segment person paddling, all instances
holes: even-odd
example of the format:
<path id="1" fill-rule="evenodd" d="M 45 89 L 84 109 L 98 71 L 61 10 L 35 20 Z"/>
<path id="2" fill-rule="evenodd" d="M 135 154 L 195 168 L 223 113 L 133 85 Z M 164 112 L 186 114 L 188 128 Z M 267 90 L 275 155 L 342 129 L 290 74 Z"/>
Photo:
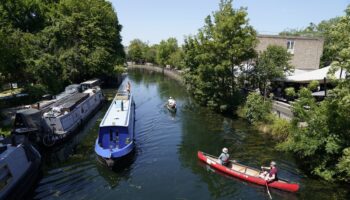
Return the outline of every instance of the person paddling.
<path id="1" fill-rule="evenodd" d="M 277 174 L 278 170 L 276 166 L 276 162 L 275 161 L 271 161 L 270 166 L 271 167 L 267 167 L 261 166 L 262 171 L 263 170 L 268 170 L 270 171 L 265 171 L 260 174 L 259 176 L 268 182 L 272 182 L 276 180 L 277 180 Z"/>
<path id="2" fill-rule="evenodd" d="M 175 108 L 176 106 L 176 101 L 171 97 L 169 97 L 168 102 L 168 104 L 171 108 Z"/>
<path id="3" fill-rule="evenodd" d="M 222 150 L 222 152 L 219 157 L 219 164 L 223 165 L 227 165 L 229 161 L 229 157 L 228 150 L 225 146 Z"/>

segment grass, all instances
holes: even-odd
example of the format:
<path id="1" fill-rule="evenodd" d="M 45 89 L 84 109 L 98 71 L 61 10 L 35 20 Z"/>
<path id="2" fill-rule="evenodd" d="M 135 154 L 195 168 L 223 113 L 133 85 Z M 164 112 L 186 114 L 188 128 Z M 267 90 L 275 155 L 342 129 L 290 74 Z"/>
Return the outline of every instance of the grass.
<path id="1" fill-rule="evenodd" d="M 0 134 L 7 136 L 9 136 L 11 134 L 11 130 L 12 126 L 10 125 L 8 126 L 1 126 L 0 129 Z"/>
<path id="2" fill-rule="evenodd" d="M 10 95 L 12 95 L 21 93 L 23 90 L 23 88 L 15 88 L 17 89 L 14 89 L 10 90 L 12 89 L 1 91 L 0 93 L 0 97 L 12 96 Z"/>

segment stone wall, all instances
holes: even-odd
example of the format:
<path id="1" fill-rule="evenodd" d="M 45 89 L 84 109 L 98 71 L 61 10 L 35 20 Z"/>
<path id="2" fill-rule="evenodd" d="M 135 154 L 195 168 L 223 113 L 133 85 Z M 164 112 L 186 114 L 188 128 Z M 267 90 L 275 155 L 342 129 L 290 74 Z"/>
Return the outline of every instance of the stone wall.
<path id="1" fill-rule="evenodd" d="M 128 69 L 142 69 L 150 71 L 154 71 L 156 72 L 163 73 L 164 71 L 164 75 L 165 75 L 178 81 L 182 83 L 183 83 L 183 79 L 180 71 L 176 70 L 168 69 L 160 67 L 155 66 L 137 65 L 130 65 L 129 64 Z"/>

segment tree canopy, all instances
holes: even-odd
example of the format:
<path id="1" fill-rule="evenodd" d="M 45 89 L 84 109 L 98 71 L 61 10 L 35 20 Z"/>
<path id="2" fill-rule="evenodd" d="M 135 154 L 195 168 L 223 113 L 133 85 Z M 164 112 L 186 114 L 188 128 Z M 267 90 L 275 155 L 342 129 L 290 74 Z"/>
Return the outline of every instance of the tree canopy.
<path id="1" fill-rule="evenodd" d="M 20 0 L 18 1 L 2 1 L 0 5 L 0 20 L 1 26 L 0 31 L 1 43 L 3 43 L 0 48 L 1 56 L 0 61 L 1 73 L 5 75 L 9 81 L 13 81 L 28 84 L 34 83 L 43 85 L 53 92 L 58 92 L 66 83 L 79 82 L 94 77 L 101 77 L 108 76 L 116 72 L 114 70 L 118 65 L 122 65 L 125 57 L 120 35 L 121 27 L 116 14 L 112 7 L 111 3 L 101 0 L 88 0 L 84 1 L 72 0 L 50 1 L 52 0 L 36 0 L 34 1 Z"/>
<path id="2" fill-rule="evenodd" d="M 258 57 L 255 65 L 253 71 L 253 75 L 260 86 L 264 92 L 264 96 L 266 96 L 266 88 L 269 82 L 275 79 L 280 78 L 285 78 L 285 73 L 294 69 L 289 62 L 292 56 L 284 47 L 275 45 L 269 45 L 266 50 L 260 53 Z"/>
<path id="3" fill-rule="evenodd" d="M 204 27 L 200 29 L 197 35 L 188 37 L 185 41 L 184 48 L 184 58 L 185 66 L 190 67 L 185 79 L 192 89 L 191 90 L 197 99 L 204 104 L 214 108 L 218 108 L 222 111 L 226 111 L 233 107 L 237 99 L 236 94 L 238 87 L 236 83 L 236 73 L 240 66 L 246 61 L 255 57 L 256 53 L 254 49 L 257 43 L 256 32 L 250 24 L 249 26 L 246 9 L 242 8 L 237 10 L 233 9 L 232 0 L 221 0 L 219 6 L 219 10 L 214 12 L 213 15 L 206 18 Z"/>
<path id="4" fill-rule="evenodd" d="M 350 181 L 350 120 L 349 116 L 350 102 L 350 79 L 345 79 L 337 80 L 337 86 L 333 89 L 329 91 L 329 94 L 325 100 L 317 104 L 311 94 L 310 88 L 302 88 L 299 92 L 299 99 L 293 105 L 293 112 L 295 116 L 293 120 L 295 125 L 301 122 L 306 122 L 307 126 L 303 128 L 296 128 L 283 144 L 279 145 L 282 149 L 289 150 L 296 153 L 304 162 L 304 163 L 312 173 L 321 177 L 327 180 L 339 180 Z M 333 69 L 331 73 L 338 69 L 342 69 L 348 72 L 350 71 L 350 7 L 348 7 L 345 16 L 339 17 L 338 22 L 329 29 L 329 33 L 331 38 L 330 48 L 334 51 L 334 61 L 332 65 Z"/>

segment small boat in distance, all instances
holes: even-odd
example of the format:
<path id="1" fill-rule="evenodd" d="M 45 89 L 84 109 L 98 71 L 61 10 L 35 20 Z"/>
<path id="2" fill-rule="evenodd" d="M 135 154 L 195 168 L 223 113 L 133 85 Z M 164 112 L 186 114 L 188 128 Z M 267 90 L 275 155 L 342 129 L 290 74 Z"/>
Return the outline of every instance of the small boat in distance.
<path id="1" fill-rule="evenodd" d="M 227 166 L 224 166 L 218 163 L 218 159 L 217 157 L 206 154 L 200 151 L 198 151 L 197 155 L 200 160 L 206 163 L 212 167 L 222 172 L 234 177 L 253 183 L 264 186 L 266 185 L 266 181 L 263 179 L 259 177 L 260 171 L 260 170 L 243 165 L 236 162 L 234 162 L 230 161 Z M 269 183 L 268 182 L 268 187 L 273 188 L 291 192 L 296 192 L 299 190 L 299 186 L 297 183 L 293 183 L 280 179 L 273 182 Z"/>
<path id="2" fill-rule="evenodd" d="M 169 97 L 169 98 L 166 105 L 168 110 L 175 113 L 177 110 L 176 101 L 171 97 Z"/>
<path id="3" fill-rule="evenodd" d="M 133 98 L 131 94 L 127 92 L 118 92 L 115 97 L 105 115 L 100 124 L 99 130 L 98 137 L 95 144 L 95 151 L 98 157 L 98 160 L 105 164 L 109 167 L 113 167 L 117 161 L 128 155 L 128 154 L 132 152 L 135 146 L 134 142 L 135 114 L 135 104 Z"/>

